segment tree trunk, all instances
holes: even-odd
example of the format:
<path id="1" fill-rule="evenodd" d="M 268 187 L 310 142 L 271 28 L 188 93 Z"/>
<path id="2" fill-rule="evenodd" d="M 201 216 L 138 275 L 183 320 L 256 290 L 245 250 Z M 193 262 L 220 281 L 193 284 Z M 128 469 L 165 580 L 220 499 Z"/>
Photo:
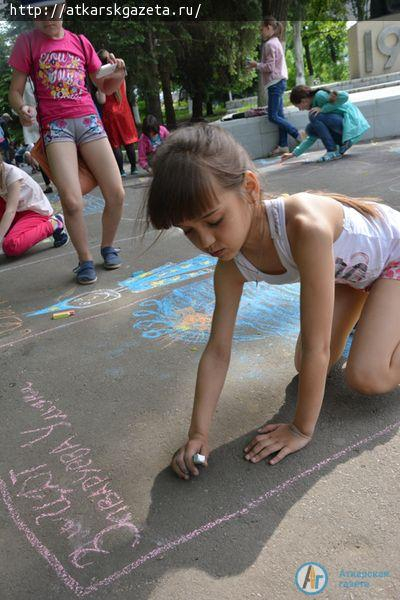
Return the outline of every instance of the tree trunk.
<path id="1" fill-rule="evenodd" d="M 146 109 L 149 114 L 153 114 L 155 116 L 161 121 L 163 120 L 161 105 L 159 94 L 159 76 L 154 49 L 154 44 L 152 32 L 148 32 L 148 36 L 145 39 L 146 48 L 151 59 L 147 72 L 147 81 L 146 90 L 144 94 Z"/>
<path id="2" fill-rule="evenodd" d="M 327 35 L 326 39 L 327 39 L 328 44 L 329 48 L 329 52 L 331 57 L 332 62 L 335 64 L 337 63 L 337 55 L 335 43 L 331 35 Z"/>
<path id="3" fill-rule="evenodd" d="M 265 89 L 262 83 L 261 73 L 260 75 L 259 73 L 258 82 L 257 103 L 257 107 L 262 107 L 266 106 L 267 102 L 267 98 L 265 93 Z"/>
<path id="4" fill-rule="evenodd" d="M 192 116 L 191 120 L 192 122 L 201 121 L 203 120 L 203 96 L 201 92 L 195 92 L 193 95 L 193 101 Z"/>
<path id="5" fill-rule="evenodd" d="M 165 112 L 166 118 L 166 122 L 168 129 L 176 129 L 176 118 L 172 95 L 171 85 L 171 81 L 169 69 L 163 63 L 159 64 L 159 69 L 164 101 Z"/>
<path id="6" fill-rule="evenodd" d="M 266 106 L 267 102 L 264 85 L 263 86 L 262 80 L 262 76 L 261 72 L 258 72 L 258 78 L 257 99 L 257 106 L 260 107 Z M 263 42 L 262 40 L 260 47 L 260 59 L 261 61 L 262 54 Z"/>
<path id="7" fill-rule="evenodd" d="M 296 79 L 296 85 L 302 84 L 303 85 L 305 84 L 304 69 L 303 48 L 301 32 L 302 30 L 302 21 L 293 21 L 293 30 L 294 52 L 295 57 Z"/>
<path id="8" fill-rule="evenodd" d="M 159 121 L 162 121 L 163 119 L 161 104 L 159 94 L 159 89 L 152 91 L 148 90 L 144 93 L 144 97 L 146 108 L 146 113 L 156 116 Z"/>
<path id="9" fill-rule="evenodd" d="M 206 114 L 207 116 L 211 116 L 214 114 L 213 111 L 213 104 L 212 100 L 207 100 L 206 105 Z"/>
<path id="10" fill-rule="evenodd" d="M 281 21 L 286 21 L 288 12 L 289 0 L 279 0 L 279 3 L 275 0 L 262 0 L 261 7 L 262 5 L 262 17 L 273 16 L 276 20 Z"/>
<path id="11" fill-rule="evenodd" d="M 314 76 L 314 71 L 312 61 L 310 49 L 308 41 L 307 40 L 304 44 L 305 56 L 307 65 L 307 69 L 310 77 Z"/>

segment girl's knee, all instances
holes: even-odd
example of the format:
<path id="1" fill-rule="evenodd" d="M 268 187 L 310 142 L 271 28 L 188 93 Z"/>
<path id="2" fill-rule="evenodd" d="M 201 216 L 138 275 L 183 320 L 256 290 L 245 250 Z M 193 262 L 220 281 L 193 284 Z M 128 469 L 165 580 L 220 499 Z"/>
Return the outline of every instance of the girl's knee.
<path id="1" fill-rule="evenodd" d="M 62 206 L 64 214 L 71 218 L 83 212 L 83 201 L 81 197 L 67 193 L 65 194 L 60 194 Z"/>
<path id="2" fill-rule="evenodd" d="M 125 198 L 125 191 L 122 185 L 116 187 L 106 194 L 104 194 L 105 198 L 105 202 L 107 206 L 117 207 L 120 208 L 123 206 Z"/>
<path id="3" fill-rule="evenodd" d="M 276 124 L 278 120 L 278 116 L 277 113 L 270 113 L 272 114 L 268 114 L 268 117 L 269 121 L 275 124 Z"/>
<path id="4" fill-rule="evenodd" d="M 311 123 L 319 119 L 319 113 L 313 113 L 309 112 L 308 115 L 308 116 L 310 123 Z"/>
<path id="5" fill-rule="evenodd" d="M 18 241 L 14 238 L 10 237 L 5 237 L 3 240 L 2 248 L 4 253 L 7 257 L 16 257 L 22 254 L 20 250 Z"/>
<path id="6" fill-rule="evenodd" d="M 307 124 L 307 125 L 305 129 L 307 135 L 313 135 L 314 131 L 314 130 L 311 123 Z"/>
<path id="7" fill-rule="evenodd" d="M 345 371 L 345 378 L 346 382 L 350 388 L 364 395 L 377 395 L 389 392 L 397 386 L 392 381 L 388 373 L 374 369 L 370 367 L 355 366 L 349 365 Z"/>

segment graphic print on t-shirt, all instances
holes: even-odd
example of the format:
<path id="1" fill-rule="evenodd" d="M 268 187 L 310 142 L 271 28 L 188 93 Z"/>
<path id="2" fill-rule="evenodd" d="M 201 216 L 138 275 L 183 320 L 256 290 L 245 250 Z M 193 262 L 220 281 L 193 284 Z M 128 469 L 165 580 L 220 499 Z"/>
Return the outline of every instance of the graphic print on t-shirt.
<path id="1" fill-rule="evenodd" d="M 68 52 L 47 52 L 40 55 L 38 67 L 38 77 L 42 84 L 54 99 L 76 99 L 81 97 L 85 84 L 85 70 L 82 61 L 79 57 Z"/>
<path id="2" fill-rule="evenodd" d="M 335 282 L 351 282 L 356 283 L 363 280 L 365 278 L 368 271 L 369 257 L 365 252 L 357 252 L 351 256 L 349 265 L 341 258 L 337 257 L 335 261 Z"/>

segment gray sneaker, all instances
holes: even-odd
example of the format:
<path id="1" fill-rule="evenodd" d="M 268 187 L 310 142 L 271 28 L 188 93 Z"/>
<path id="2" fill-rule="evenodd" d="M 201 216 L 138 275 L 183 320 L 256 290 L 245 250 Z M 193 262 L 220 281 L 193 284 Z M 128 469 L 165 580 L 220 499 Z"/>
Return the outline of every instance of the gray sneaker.
<path id="1" fill-rule="evenodd" d="M 104 260 L 103 267 L 110 270 L 119 268 L 121 266 L 122 262 L 118 255 L 119 249 L 112 247 L 102 247 L 101 250 L 101 254 Z"/>

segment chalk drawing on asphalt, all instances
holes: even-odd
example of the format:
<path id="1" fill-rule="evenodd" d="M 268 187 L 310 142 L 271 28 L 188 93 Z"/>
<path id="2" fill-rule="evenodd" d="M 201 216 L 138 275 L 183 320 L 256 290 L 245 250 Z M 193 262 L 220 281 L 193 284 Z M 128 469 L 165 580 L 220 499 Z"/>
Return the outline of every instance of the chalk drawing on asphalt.
<path id="1" fill-rule="evenodd" d="M 133 329 L 141 332 L 142 338 L 178 341 L 189 344 L 198 343 L 207 343 L 215 300 L 212 280 L 207 280 L 189 284 L 173 290 L 160 299 L 148 299 L 140 302 L 132 313 L 134 318 Z M 244 291 L 238 313 L 234 336 L 234 341 L 251 341 L 277 335 L 296 339 L 299 327 L 299 285 L 270 286 L 264 283 L 249 283 L 244 286 Z"/>
<path id="2" fill-rule="evenodd" d="M 113 301 L 120 298 L 122 292 L 127 291 L 134 293 L 140 293 L 167 286 L 177 284 L 183 281 L 194 279 L 203 276 L 211 274 L 217 260 L 207 255 L 201 254 L 191 259 L 176 263 L 167 263 L 154 269 L 147 271 L 139 271 L 132 274 L 132 276 L 118 283 L 117 287 L 113 289 L 103 290 L 96 290 L 73 297 L 64 300 L 38 310 L 26 313 L 25 316 L 32 317 L 69 309 L 80 309 L 87 308 Z"/>

